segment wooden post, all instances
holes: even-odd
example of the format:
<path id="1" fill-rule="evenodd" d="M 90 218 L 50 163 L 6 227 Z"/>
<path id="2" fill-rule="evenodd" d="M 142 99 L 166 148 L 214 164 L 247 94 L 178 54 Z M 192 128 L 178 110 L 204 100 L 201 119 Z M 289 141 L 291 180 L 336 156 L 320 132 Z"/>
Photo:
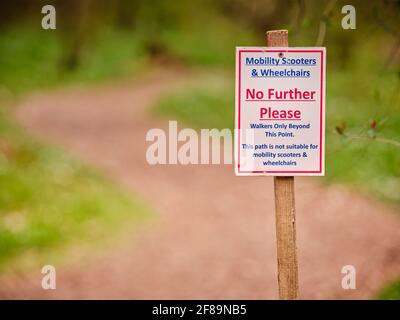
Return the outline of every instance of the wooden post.
<path id="1" fill-rule="evenodd" d="M 277 246 L 278 273 L 279 295 L 279 299 L 298 299 L 298 263 L 297 258 L 296 235 L 295 205 L 294 194 L 294 176 L 274 176 L 275 200 L 276 228 Z M 266 38 L 267 46 L 272 47 L 288 47 L 288 30 L 276 30 L 266 32 Z"/>

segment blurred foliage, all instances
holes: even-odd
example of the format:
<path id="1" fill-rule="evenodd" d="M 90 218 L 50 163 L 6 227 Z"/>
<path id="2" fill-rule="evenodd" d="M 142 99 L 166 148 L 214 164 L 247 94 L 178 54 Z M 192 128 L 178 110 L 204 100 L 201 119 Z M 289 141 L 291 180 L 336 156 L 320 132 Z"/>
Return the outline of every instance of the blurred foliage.
<path id="1" fill-rule="evenodd" d="M 351 3 L 357 8 L 357 30 L 342 30 L 341 25 L 341 7 L 347 3 L 343 1 L 289 0 L 285 1 L 271 0 L 223 0 L 217 1 L 207 0 L 177 1 L 154 0 L 150 3 L 146 0 L 48 0 L 17 0 L 0 2 L 0 84 L 3 90 L 21 91 L 34 87 L 68 81 L 94 80 L 134 73 L 145 67 L 148 62 L 161 60 L 165 64 L 178 63 L 190 65 L 221 67 L 231 68 L 234 64 L 233 48 L 237 45 L 262 45 L 264 30 L 289 28 L 291 46 L 314 46 L 318 36 L 323 35 L 322 39 L 329 49 L 328 61 L 344 68 L 355 58 L 358 46 L 369 42 L 373 48 L 378 39 L 385 43 L 378 58 L 384 61 L 384 66 L 398 63 L 400 42 L 399 18 L 400 6 L 399 1 L 368 1 L 356 0 Z M 57 30 L 41 30 L 41 9 L 44 4 L 53 4 L 57 10 Z M 326 33 L 321 32 L 321 26 L 327 27 Z"/>
<path id="2" fill-rule="evenodd" d="M 0 2 L 0 12 L 5 13 L 20 10 L 20 15 L 11 15 L 3 20 L 0 29 L 2 35 L 0 39 L 0 97 L 33 89 L 71 82 L 86 82 L 139 73 L 153 62 L 160 61 L 165 64 L 177 64 L 229 67 L 234 63 L 234 57 L 229 53 L 238 41 L 251 45 L 252 33 L 220 14 L 210 5 L 209 1 L 187 2 L 172 1 L 168 2 L 157 0 L 150 5 L 145 1 L 45 1 L 55 5 L 57 9 L 57 30 L 43 30 L 40 23 L 42 16 L 40 12 L 43 1 L 21 1 L 25 6 L 18 7 L 8 2 Z"/>
<path id="3" fill-rule="evenodd" d="M 400 300 L 400 280 L 395 280 L 397 281 L 392 282 L 377 295 L 377 299 L 384 300 Z"/>
<path id="4" fill-rule="evenodd" d="M 89 82 L 128 74 L 134 71 L 140 71 L 143 55 L 138 45 L 138 41 L 129 34 L 108 29 L 103 30 L 101 37 L 92 37 L 89 48 L 82 53 L 80 66 L 72 71 L 66 71 L 61 64 L 63 57 L 63 46 L 56 35 L 43 31 L 19 27 L 5 32 L 0 39 L 0 97 L 21 93 L 34 89 L 52 86 L 61 83 Z"/>

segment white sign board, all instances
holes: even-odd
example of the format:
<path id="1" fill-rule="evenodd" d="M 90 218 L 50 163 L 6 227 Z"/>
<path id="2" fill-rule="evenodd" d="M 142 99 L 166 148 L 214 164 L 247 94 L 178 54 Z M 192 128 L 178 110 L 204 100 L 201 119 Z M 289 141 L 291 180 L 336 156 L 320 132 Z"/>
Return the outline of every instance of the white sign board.
<path id="1" fill-rule="evenodd" d="M 325 48 L 298 48 L 236 47 L 236 85 L 235 150 L 235 170 L 237 175 L 308 176 L 312 175 L 319 176 L 324 175 L 325 107 L 325 73 L 326 55 Z"/>

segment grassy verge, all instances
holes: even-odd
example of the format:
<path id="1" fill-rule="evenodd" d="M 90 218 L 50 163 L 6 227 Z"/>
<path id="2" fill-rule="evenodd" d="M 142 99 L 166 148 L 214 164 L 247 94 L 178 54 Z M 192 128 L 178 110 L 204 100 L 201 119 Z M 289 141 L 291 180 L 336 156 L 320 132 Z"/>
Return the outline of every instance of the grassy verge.
<path id="1" fill-rule="evenodd" d="M 147 210 L 140 204 L 122 192 L 115 186 L 92 170 L 82 165 L 66 154 L 41 144 L 28 137 L 23 131 L 11 123 L 0 112 L 0 267 L 4 266 L 14 258 L 33 253 L 43 254 L 74 242 L 82 245 L 88 242 L 107 239 L 123 224 L 140 221 L 148 215 Z"/>
<path id="2" fill-rule="evenodd" d="M 400 280 L 395 280 L 397 281 L 392 282 L 377 295 L 377 299 L 384 300 L 400 300 Z"/>

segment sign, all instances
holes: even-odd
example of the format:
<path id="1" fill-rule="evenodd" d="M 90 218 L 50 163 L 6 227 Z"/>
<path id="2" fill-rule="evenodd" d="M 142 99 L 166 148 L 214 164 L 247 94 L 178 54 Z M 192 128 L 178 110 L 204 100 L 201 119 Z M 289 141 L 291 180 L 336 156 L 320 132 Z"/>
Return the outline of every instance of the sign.
<path id="1" fill-rule="evenodd" d="M 237 175 L 309 176 L 313 175 L 320 176 L 324 175 L 325 108 L 325 67 L 326 55 L 325 48 L 300 48 L 236 47 L 236 87 L 235 138 L 235 170 Z"/>

